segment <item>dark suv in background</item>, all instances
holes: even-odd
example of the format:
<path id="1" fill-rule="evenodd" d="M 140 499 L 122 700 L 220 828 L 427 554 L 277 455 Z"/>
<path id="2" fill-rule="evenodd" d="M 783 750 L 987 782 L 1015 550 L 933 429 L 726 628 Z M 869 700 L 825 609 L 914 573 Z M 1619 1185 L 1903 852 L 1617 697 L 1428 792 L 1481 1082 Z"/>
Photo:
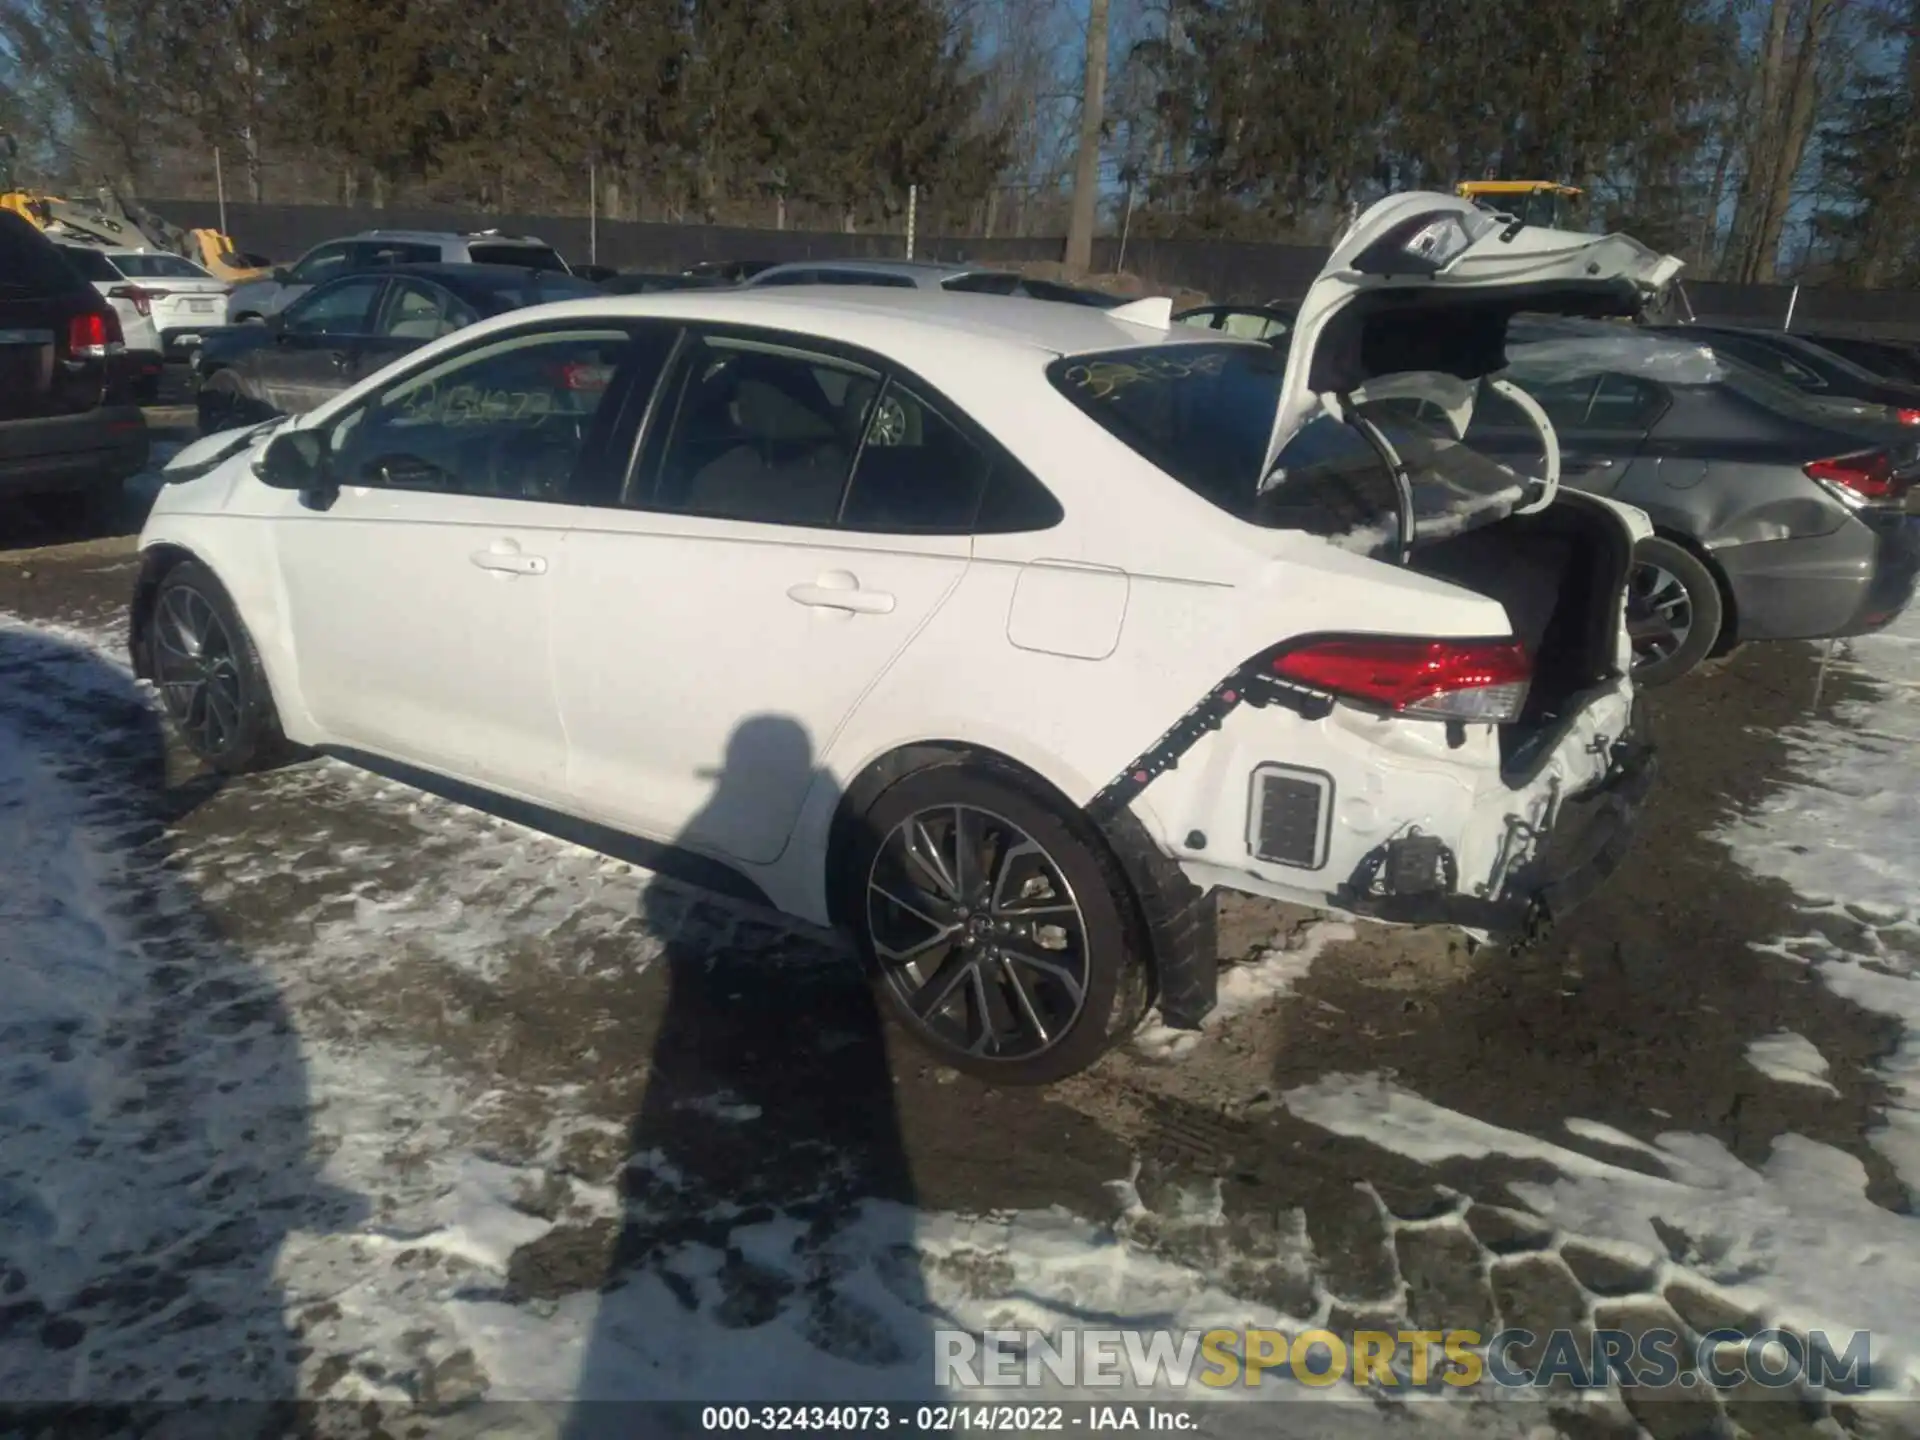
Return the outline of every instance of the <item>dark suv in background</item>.
<path id="1" fill-rule="evenodd" d="M 108 301 L 60 255 L 58 248 L 25 219 L 0 211 L 0 515 L 24 497 L 55 497 L 82 513 L 104 511 L 118 496 L 123 480 L 144 468 L 149 455 L 145 419 L 136 404 L 120 321 Z"/>

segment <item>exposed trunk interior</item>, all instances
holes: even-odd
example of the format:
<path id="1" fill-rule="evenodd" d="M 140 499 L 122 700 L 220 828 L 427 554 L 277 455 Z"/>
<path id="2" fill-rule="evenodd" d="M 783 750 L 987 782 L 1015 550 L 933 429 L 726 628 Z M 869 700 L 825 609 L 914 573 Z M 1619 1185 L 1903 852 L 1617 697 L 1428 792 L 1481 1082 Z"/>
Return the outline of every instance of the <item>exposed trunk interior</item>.
<path id="1" fill-rule="evenodd" d="M 1630 568 L 1631 547 L 1618 521 L 1597 501 L 1576 492 L 1562 491 L 1551 506 L 1535 515 L 1510 515 L 1482 528 L 1422 545 L 1413 555 L 1410 568 L 1498 601 L 1506 608 L 1513 633 L 1533 659 L 1534 677 L 1521 721 L 1500 727 L 1503 773 L 1510 784 L 1524 784 L 1552 750 L 1556 734 L 1580 708 L 1586 692 L 1615 681 L 1620 601 Z"/>

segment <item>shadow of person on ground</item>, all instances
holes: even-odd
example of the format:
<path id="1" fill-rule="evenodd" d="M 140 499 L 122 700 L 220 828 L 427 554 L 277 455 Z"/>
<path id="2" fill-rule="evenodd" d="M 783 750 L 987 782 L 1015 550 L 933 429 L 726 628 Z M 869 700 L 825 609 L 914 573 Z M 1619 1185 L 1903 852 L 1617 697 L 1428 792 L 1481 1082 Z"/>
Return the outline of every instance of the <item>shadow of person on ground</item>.
<path id="1" fill-rule="evenodd" d="M 914 1243 L 915 1186 L 902 1142 L 881 1015 L 857 963 L 768 913 L 658 878 L 644 898 L 651 929 L 664 938 L 666 1000 L 621 1180 L 625 1210 L 583 1365 L 569 1435 L 631 1433 L 633 1416 L 605 1400 L 779 1400 L 818 1403 L 880 1398 L 930 1398 L 933 1386 L 931 1326 Z M 788 717 L 762 715 L 736 727 L 704 816 L 729 816 L 773 776 L 812 772 L 808 734 Z"/>
<path id="2" fill-rule="evenodd" d="M 172 848 L 169 826 L 218 787 L 201 781 L 172 788 L 158 714 L 130 677 L 92 652 L 28 630 L 0 625 L 0 995 L 0 1354 L 0 1398 L 28 1429 L 79 1422 L 60 1406 L 216 1400 L 253 1402 L 209 1414 L 221 1434 L 285 1434 L 294 1421 L 301 1355 L 275 1265 L 289 1231 L 333 1229 L 355 1221 L 356 1202 L 321 1183 L 310 1149 L 310 1099 L 299 1039 L 273 980 L 221 939 Z"/>

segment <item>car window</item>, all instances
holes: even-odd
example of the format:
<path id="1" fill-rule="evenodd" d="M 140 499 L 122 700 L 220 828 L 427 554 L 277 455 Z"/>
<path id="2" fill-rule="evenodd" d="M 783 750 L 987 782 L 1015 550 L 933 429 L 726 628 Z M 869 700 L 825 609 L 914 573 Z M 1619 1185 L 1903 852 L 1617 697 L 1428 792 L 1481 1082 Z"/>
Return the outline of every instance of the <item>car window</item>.
<path id="1" fill-rule="evenodd" d="M 1223 317 L 1221 312 L 1211 309 L 1188 312 L 1175 318 L 1178 323 L 1202 329 L 1218 331 Z"/>
<path id="2" fill-rule="evenodd" d="M 469 278 L 468 284 L 485 289 L 498 311 L 565 300 L 595 297 L 608 293 L 602 287 L 567 272 L 539 272 L 501 275 L 498 271 Z"/>
<path id="3" fill-rule="evenodd" d="M 122 274 L 134 278 L 162 278 L 208 280 L 214 278 L 206 270 L 183 257 L 166 254 L 143 254 L 120 255 L 114 256 L 114 262 Z"/>
<path id="4" fill-rule="evenodd" d="M 439 245 L 394 241 L 369 241 L 356 244 L 352 257 L 355 266 L 375 266 L 435 263 L 442 258 Z"/>
<path id="5" fill-rule="evenodd" d="M 1585 429 L 1645 432 L 1665 407 L 1666 401 L 1663 392 L 1654 384 L 1624 374 L 1608 373 L 1601 376 L 1587 413 Z"/>
<path id="6" fill-rule="evenodd" d="M 1740 337 L 1713 336 L 1708 342 L 1714 350 L 1733 356 L 1772 377 L 1801 390 L 1818 390 L 1827 388 L 1826 381 L 1812 370 L 1769 346 Z"/>
<path id="7" fill-rule="evenodd" d="M 573 498 L 575 475 L 593 434 L 601 406 L 634 343 L 624 330 L 609 328 L 513 336 L 462 353 L 398 381 L 336 425 L 331 433 L 332 471 L 340 483 L 488 497 L 556 501 Z"/>
<path id="8" fill-rule="evenodd" d="M 843 528 L 888 533 L 967 534 L 973 527 L 992 462 L 987 453 L 905 385 L 890 381 L 874 408 L 840 515 Z"/>
<path id="9" fill-rule="evenodd" d="M 478 317 L 471 307 L 448 291 L 418 280 L 400 279 L 392 285 L 374 333 L 385 338 L 417 340 L 431 340 L 473 323 Z"/>
<path id="10" fill-rule="evenodd" d="M 736 337 L 691 335 L 666 390 L 668 422 L 648 501 L 657 509 L 761 523 L 826 527 L 836 522 L 859 441 L 868 429 L 881 378 L 864 367 L 789 347 Z"/>
<path id="11" fill-rule="evenodd" d="M 1272 316 L 1251 312 L 1229 312 L 1222 313 L 1220 328 L 1230 335 L 1243 339 L 1266 340 L 1289 334 L 1291 329 L 1287 322 Z"/>
<path id="12" fill-rule="evenodd" d="M 117 282 L 124 277 L 104 253 L 94 249 L 78 246 L 62 246 L 62 252 L 65 257 L 82 276 L 90 281 Z"/>
<path id="13" fill-rule="evenodd" d="M 341 241 L 317 247 L 294 266 L 289 276 L 289 284 L 315 285 L 349 268 L 350 247 Z"/>
<path id="14" fill-rule="evenodd" d="M 815 273 L 814 283 L 828 285 L 863 286 L 891 288 L 916 288 L 915 283 L 910 277 L 893 273 L 846 270 L 820 270 Z"/>
<path id="15" fill-rule="evenodd" d="M 365 335 L 369 329 L 369 312 L 383 282 L 379 277 L 363 277 L 342 280 L 313 290 L 284 311 L 283 330 L 298 335 Z"/>
<path id="16" fill-rule="evenodd" d="M 811 270 L 794 270 L 758 275 L 754 280 L 754 286 L 784 286 L 807 285 L 818 283 L 818 272 Z"/>
<path id="17" fill-rule="evenodd" d="M 508 243 L 471 243 L 467 249 L 471 263 L 509 266 L 549 272 L 568 273 L 567 267 L 561 256 L 549 246 Z"/>
<path id="18" fill-rule="evenodd" d="M 1531 371 L 1524 363 L 1511 365 L 1503 376 L 1526 391 L 1543 409 L 1556 430 L 1586 428 L 1600 376 L 1592 373 L 1563 378 L 1560 374 Z M 1534 428 L 1521 409 L 1483 386 L 1465 438 L 1471 441 L 1477 431 L 1489 428 L 1515 428 L 1531 434 Z"/>
<path id="19" fill-rule="evenodd" d="M 1015 294 L 1021 287 L 1021 277 L 1012 273 L 978 272 L 951 278 L 943 282 L 943 288 L 950 291 L 965 293 L 981 293 L 1007 296 Z"/>

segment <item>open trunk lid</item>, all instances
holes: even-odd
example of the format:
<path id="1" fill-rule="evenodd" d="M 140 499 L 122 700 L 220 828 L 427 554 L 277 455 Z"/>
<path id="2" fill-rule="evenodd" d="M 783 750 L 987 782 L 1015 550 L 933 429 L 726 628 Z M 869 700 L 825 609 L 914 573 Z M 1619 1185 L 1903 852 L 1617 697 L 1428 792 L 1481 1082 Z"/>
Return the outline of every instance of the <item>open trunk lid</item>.
<path id="1" fill-rule="evenodd" d="M 1493 377 L 1506 367 L 1507 325 L 1516 314 L 1630 318 L 1663 296 L 1683 266 L 1624 235 L 1597 236 L 1530 226 L 1453 196 L 1415 191 L 1386 198 L 1363 213 L 1340 239 L 1300 307 L 1284 363 L 1277 404 L 1256 484 L 1264 500 L 1296 474 L 1282 457 L 1314 420 L 1353 422 L 1401 470 L 1422 469 L 1425 480 L 1401 496 L 1402 517 L 1435 534 L 1490 521 L 1524 504 L 1548 504 L 1558 478 L 1558 452 L 1549 421 L 1529 397 Z M 1540 483 L 1468 454 L 1447 454 L 1467 427 L 1482 380 L 1498 387 L 1541 427 L 1548 462 L 1543 494 L 1528 495 Z M 1455 440 L 1431 435 L 1389 436 L 1377 417 L 1425 402 L 1447 413 Z"/>

